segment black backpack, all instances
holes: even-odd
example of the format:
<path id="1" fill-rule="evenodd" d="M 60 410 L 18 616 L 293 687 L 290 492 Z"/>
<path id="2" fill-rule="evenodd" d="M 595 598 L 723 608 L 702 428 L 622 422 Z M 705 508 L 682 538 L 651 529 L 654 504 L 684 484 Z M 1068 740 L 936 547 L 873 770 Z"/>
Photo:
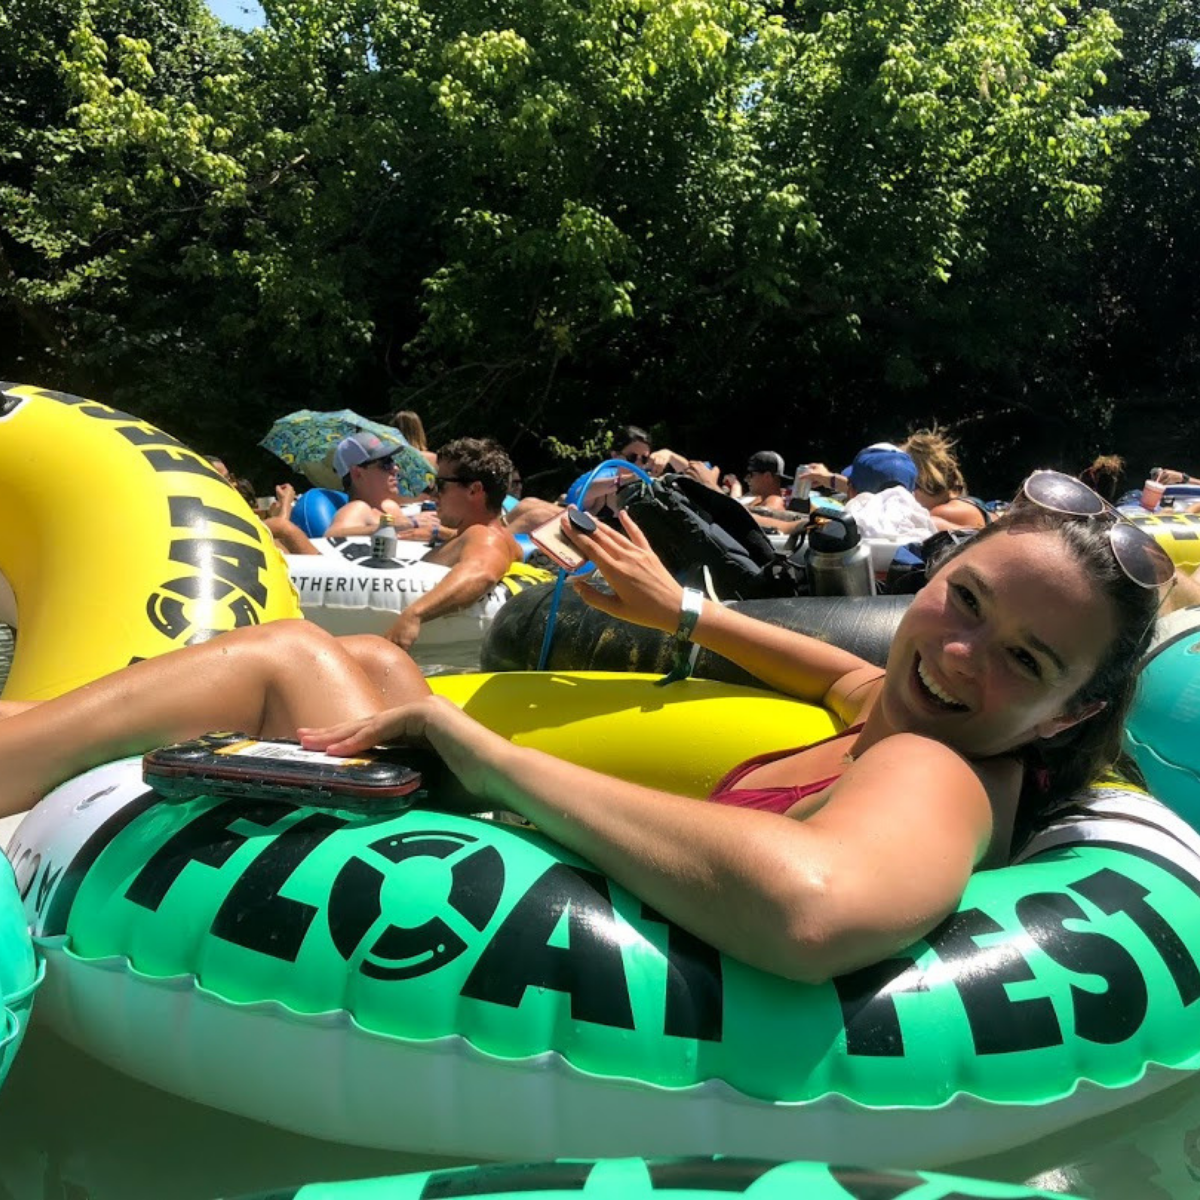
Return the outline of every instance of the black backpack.
<path id="1" fill-rule="evenodd" d="M 666 475 L 647 486 L 640 482 L 628 485 L 620 494 L 619 503 L 629 511 L 670 573 L 686 585 L 704 589 L 706 567 L 717 598 L 746 600 L 809 594 L 804 570 L 789 563 L 774 547 L 747 509 L 736 500 L 685 475 Z"/>

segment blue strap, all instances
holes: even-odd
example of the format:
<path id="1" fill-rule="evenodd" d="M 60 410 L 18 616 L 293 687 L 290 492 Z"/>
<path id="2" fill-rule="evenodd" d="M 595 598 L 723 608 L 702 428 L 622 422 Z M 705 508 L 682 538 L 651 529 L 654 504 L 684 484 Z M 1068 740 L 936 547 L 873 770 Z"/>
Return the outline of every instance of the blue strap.
<path id="1" fill-rule="evenodd" d="M 560 568 L 553 592 L 545 630 L 536 669 L 541 672 L 546 669 L 552 643 L 562 593 L 568 574 L 566 570 Z"/>
<path id="2" fill-rule="evenodd" d="M 545 670 L 549 657 L 564 585 L 569 575 L 576 574 L 582 575 L 594 569 L 594 563 L 586 562 L 572 573 L 560 568 L 551 602 L 537 666 L 538 671 Z M 615 471 L 627 470 L 633 473 L 647 486 L 652 486 L 652 479 L 637 466 L 625 460 L 602 460 L 585 478 L 580 494 L 585 497 L 593 481 L 598 475 Z"/>

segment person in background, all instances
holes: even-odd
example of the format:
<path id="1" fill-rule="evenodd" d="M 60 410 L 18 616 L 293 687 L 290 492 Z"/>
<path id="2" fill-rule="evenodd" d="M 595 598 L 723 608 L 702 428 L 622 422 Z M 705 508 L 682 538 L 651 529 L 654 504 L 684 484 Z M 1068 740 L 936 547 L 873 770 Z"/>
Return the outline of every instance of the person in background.
<path id="1" fill-rule="evenodd" d="M 725 475 L 723 482 L 730 495 L 748 507 L 782 510 L 786 507 L 783 492 L 783 481 L 786 477 L 784 461 L 781 455 L 773 451 L 760 451 L 750 457 L 745 473 L 746 487 L 742 488 L 741 483 L 734 474 Z"/>
<path id="2" fill-rule="evenodd" d="M 1118 455 L 1098 455 L 1090 465 L 1079 473 L 1079 478 L 1110 503 L 1115 503 L 1117 498 L 1121 493 L 1121 481 L 1125 466 L 1124 459 Z"/>
<path id="3" fill-rule="evenodd" d="M 513 563 L 521 561 L 522 551 L 501 520 L 502 505 L 513 469 L 507 453 L 491 439 L 459 438 L 445 445 L 437 452 L 437 519 L 455 533 L 452 539 L 438 545 L 440 528 L 435 527 L 431 542 L 435 547 L 420 561 L 450 568 L 449 573 L 433 588 L 413 601 L 399 614 L 384 636 L 405 650 L 418 639 L 423 624 L 477 602 L 500 581 Z"/>
<path id="4" fill-rule="evenodd" d="M 279 548 L 286 553 L 301 555 L 315 555 L 320 552 L 307 535 L 291 518 L 298 496 L 292 484 L 286 482 L 275 486 L 275 498 L 263 520 Z"/>
<path id="5" fill-rule="evenodd" d="M 423 455 L 430 465 L 436 467 L 436 455 L 430 451 L 423 424 L 418 414 L 410 410 L 399 410 L 393 416 L 390 422 L 402 435 L 409 444 Z"/>
<path id="6" fill-rule="evenodd" d="M 231 475 L 227 478 L 230 485 L 245 501 L 255 515 L 260 517 L 264 515 L 260 510 L 256 491 L 251 481 L 243 477 Z"/>
<path id="7" fill-rule="evenodd" d="M 360 432 L 343 439 L 334 452 L 334 467 L 348 496 L 348 502 L 340 508 L 326 531 L 327 537 L 373 534 L 378 529 L 381 518 L 385 513 L 393 518 L 399 535 L 428 529 L 433 524 L 431 513 L 409 518 L 401 507 L 412 499 L 401 498 L 396 491 L 397 471 L 394 455 L 399 445 L 387 442 L 370 432 Z"/>
<path id="8" fill-rule="evenodd" d="M 1200 478 L 1192 476 L 1180 470 L 1168 468 L 1157 468 L 1157 475 L 1152 472 L 1151 477 L 1168 486 L 1175 485 L 1200 485 Z"/>
<path id="9" fill-rule="evenodd" d="M 983 503 L 968 495 L 966 483 L 954 450 L 956 443 L 936 424 L 931 428 L 914 431 L 900 448 L 914 460 L 918 473 L 914 493 L 917 500 L 929 513 L 939 530 L 956 529 L 978 529 L 991 522 L 991 515 Z"/>
<path id="10" fill-rule="evenodd" d="M 873 444 L 859 451 L 852 463 L 843 473 L 833 472 L 822 463 L 812 464 L 807 471 L 802 473 L 797 482 L 808 481 L 812 486 L 844 494 L 851 498 L 864 493 L 877 494 L 897 485 L 912 493 L 916 487 L 918 471 L 911 456 L 893 443 L 882 442 Z"/>
<path id="11" fill-rule="evenodd" d="M 613 431 L 608 455 L 609 459 L 623 459 L 644 470 L 649 471 L 652 457 L 651 440 L 647 431 L 635 425 L 624 425 L 618 427 Z"/>
<path id="12" fill-rule="evenodd" d="M 230 471 L 223 459 L 218 456 L 212 455 L 204 455 L 205 459 L 220 476 L 228 482 L 230 478 Z"/>

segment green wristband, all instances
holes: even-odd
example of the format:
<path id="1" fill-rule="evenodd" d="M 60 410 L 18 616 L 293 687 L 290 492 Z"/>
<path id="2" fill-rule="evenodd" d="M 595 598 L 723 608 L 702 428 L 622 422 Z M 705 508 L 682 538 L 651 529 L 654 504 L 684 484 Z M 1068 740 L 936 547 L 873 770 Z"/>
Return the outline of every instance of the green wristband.
<path id="1" fill-rule="evenodd" d="M 690 642 L 701 612 L 705 597 L 702 591 L 692 588 L 683 589 L 679 623 L 674 635 L 677 640 L 685 642 Z"/>

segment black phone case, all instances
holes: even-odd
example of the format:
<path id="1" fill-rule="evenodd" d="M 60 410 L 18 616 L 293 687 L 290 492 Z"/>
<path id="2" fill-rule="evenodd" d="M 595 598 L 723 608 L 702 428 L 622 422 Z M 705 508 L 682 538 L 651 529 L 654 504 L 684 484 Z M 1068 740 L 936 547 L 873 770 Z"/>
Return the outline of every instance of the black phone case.
<path id="1" fill-rule="evenodd" d="M 227 752 L 227 748 L 245 742 L 298 746 L 297 742 L 285 739 L 262 739 L 236 732 L 218 732 L 148 752 L 143 758 L 143 778 L 156 792 L 170 799 L 190 799 L 202 795 L 233 796 L 307 804 L 385 804 L 390 808 L 410 806 L 423 786 L 422 764 L 434 757 L 429 752 L 409 749 L 375 748 L 337 764 L 304 762 L 267 756 L 241 757 Z"/>

